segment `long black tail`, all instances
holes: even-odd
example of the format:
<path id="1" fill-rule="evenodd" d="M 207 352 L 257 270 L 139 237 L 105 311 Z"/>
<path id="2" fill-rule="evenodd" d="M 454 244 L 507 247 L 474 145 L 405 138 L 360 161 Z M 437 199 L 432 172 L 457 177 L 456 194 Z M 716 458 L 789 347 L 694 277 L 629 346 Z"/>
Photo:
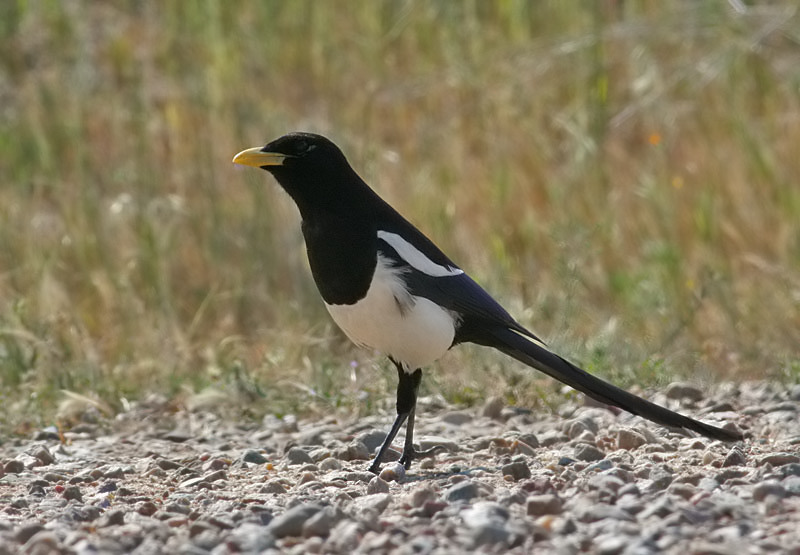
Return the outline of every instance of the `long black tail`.
<path id="1" fill-rule="evenodd" d="M 697 432 L 707 437 L 723 441 L 740 441 L 744 437 L 739 433 L 703 423 L 655 404 L 604 381 L 592 375 L 514 331 L 507 329 L 497 329 L 490 332 L 495 340 L 484 343 L 534 368 L 605 404 L 612 405 L 667 427 L 683 428 Z"/>

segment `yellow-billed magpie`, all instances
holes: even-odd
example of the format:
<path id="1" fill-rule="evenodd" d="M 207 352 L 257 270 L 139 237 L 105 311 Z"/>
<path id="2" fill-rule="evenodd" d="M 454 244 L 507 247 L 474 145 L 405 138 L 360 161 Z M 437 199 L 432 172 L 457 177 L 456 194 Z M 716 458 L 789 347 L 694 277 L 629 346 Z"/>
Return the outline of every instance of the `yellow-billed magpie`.
<path id="1" fill-rule="evenodd" d="M 355 172 L 340 149 L 326 137 L 309 133 L 290 133 L 263 146 L 244 150 L 234 157 L 232 162 L 267 169 L 297 204 L 302 220 L 301 228 L 313 277 L 332 319 L 354 343 L 386 353 L 397 368 L 399 380 L 397 391 L 397 416 L 369 470 L 378 472 L 384 454 L 404 422 L 408 422 L 401 462 L 408 469 L 413 460 L 430 454 L 435 450 L 417 451 L 413 444 L 415 408 L 423 367 L 435 361 L 456 344 L 470 342 L 495 348 L 601 402 L 618 407 L 665 426 L 692 430 L 708 437 L 725 441 L 742 440 L 741 433 L 709 425 L 661 407 L 593 376 L 548 349 L 541 340 L 515 320 L 504 308 L 453 262 L 433 242 L 382 199 Z"/>

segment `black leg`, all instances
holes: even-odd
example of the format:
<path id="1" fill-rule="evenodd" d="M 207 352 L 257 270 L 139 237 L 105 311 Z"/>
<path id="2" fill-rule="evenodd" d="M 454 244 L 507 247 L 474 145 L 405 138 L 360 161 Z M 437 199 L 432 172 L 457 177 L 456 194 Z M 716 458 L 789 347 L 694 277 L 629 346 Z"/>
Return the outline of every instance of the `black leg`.
<path id="1" fill-rule="evenodd" d="M 406 372 L 400 363 L 394 361 L 398 372 L 397 400 L 396 404 L 397 416 L 378 453 L 369 468 L 369 472 L 378 473 L 383 456 L 392 443 L 402 425 L 411 417 L 407 431 L 402 464 L 410 464 L 410 458 L 406 463 L 405 459 L 407 450 L 413 439 L 413 412 L 416 404 L 417 394 L 422 375 L 421 368 L 411 373 Z"/>
<path id="2" fill-rule="evenodd" d="M 398 371 L 397 401 L 396 405 L 397 416 L 386 438 L 374 460 L 369 468 L 369 472 L 378 473 L 383 456 L 392 443 L 403 424 L 407 421 L 407 425 L 403 453 L 399 461 L 408 470 L 413 460 L 430 456 L 445 448 L 437 446 L 425 451 L 416 451 L 413 445 L 413 441 L 415 418 L 415 411 L 418 391 L 422 376 L 422 369 L 416 369 L 413 373 L 406 372 L 401 364 L 394 361 Z"/>

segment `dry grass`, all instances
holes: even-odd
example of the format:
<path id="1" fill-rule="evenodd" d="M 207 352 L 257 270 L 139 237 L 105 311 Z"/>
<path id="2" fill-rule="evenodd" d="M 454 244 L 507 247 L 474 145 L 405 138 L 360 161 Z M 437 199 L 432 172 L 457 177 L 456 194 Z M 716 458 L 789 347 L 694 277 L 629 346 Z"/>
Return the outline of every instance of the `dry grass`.
<path id="1" fill-rule="evenodd" d="M 798 378 L 800 307 L 800 17 L 790 0 L 746 7 L 738 2 L 364 2 L 5 2 L 0 9 L 0 380 L 7 421 L 16 425 L 52 419 L 60 389 L 73 390 L 115 406 L 154 391 L 176 399 L 206 387 L 252 396 L 265 411 L 348 405 L 389 397 L 393 375 L 385 367 L 376 382 L 369 355 L 354 351 L 331 326 L 308 276 L 295 210 L 265 174 L 233 167 L 231 154 L 295 129 L 325 132 L 341 145 L 364 177 L 510 306 L 513 312 L 570 357 L 623 383 L 653 383 L 711 372 L 723 377 Z M 495 392 L 530 402 L 534 376 L 493 355 L 466 348 L 446 358 L 431 388 L 468 401 Z"/>

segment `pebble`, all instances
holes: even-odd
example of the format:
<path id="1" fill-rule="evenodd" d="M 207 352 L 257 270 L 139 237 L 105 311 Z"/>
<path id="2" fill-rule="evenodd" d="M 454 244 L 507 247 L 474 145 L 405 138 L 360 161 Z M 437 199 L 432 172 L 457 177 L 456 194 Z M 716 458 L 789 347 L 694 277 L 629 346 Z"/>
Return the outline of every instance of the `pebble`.
<path id="1" fill-rule="evenodd" d="M 532 477 L 531 476 L 531 472 L 527 463 L 523 461 L 517 461 L 502 466 L 501 471 L 504 476 L 509 476 L 515 481 Z"/>
<path id="2" fill-rule="evenodd" d="M 664 393 L 667 398 L 680 400 L 685 399 L 696 402 L 702 400 L 705 395 L 704 391 L 700 388 L 688 382 L 673 382 L 664 389 Z"/>
<path id="3" fill-rule="evenodd" d="M 386 438 L 386 432 L 377 429 L 373 430 L 367 431 L 357 435 L 355 439 L 363 444 L 367 449 L 369 453 L 375 453 L 382 445 Z"/>
<path id="4" fill-rule="evenodd" d="M 301 536 L 305 522 L 315 514 L 322 510 L 322 506 L 314 503 L 302 503 L 287 510 L 282 514 L 275 517 L 267 527 L 267 531 L 275 537 L 280 538 L 288 536 Z"/>
<path id="5" fill-rule="evenodd" d="M 738 466 L 742 466 L 746 465 L 747 461 L 746 457 L 743 452 L 739 447 L 732 447 L 722 463 L 722 467 Z"/>
<path id="6" fill-rule="evenodd" d="M 474 421 L 475 417 L 471 413 L 464 411 L 453 411 L 451 412 L 445 413 L 440 416 L 441 421 L 455 426 L 462 426 L 470 423 Z"/>
<path id="7" fill-rule="evenodd" d="M 449 502 L 465 501 L 469 501 L 479 496 L 480 494 L 480 490 L 477 484 L 469 480 L 465 480 L 450 487 L 444 494 L 444 499 Z"/>
<path id="8" fill-rule="evenodd" d="M 629 428 L 622 428 L 617 433 L 617 445 L 619 449 L 632 450 L 637 448 L 647 443 L 647 438 L 639 432 Z"/>
<path id="9" fill-rule="evenodd" d="M 337 452 L 337 458 L 344 461 L 367 460 L 372 458 L 371 452 L 364 443 L 359 440 L 353 440 L 351 443 Z"/>
<path id="10" fill-rule="evenodd" d="M 320 471 L 324 472 L 328 472 L 342 469 L 342 463 L 337 459 L 333 457 L 329 457 L 324 459 L 319 463 L 319 467 Z"/>
<path id="11" fill-rule="evenodd" d="M 576 446 L 574 450 L 574 455 L 577 460 L 589 462 L 602 460 L 606 456 L 604 452 L 596 447 L 585 443 L 581 443 Z"/>
<path id="12" fill-rule="evenodd" d="M 800 463 L 800 456 L 795 454 L 782 452 L 783 453 L 774 453 L 763 456 L 757 459 L 757 466 L 762 466 L 768 464 L 772 465 L 774 467 L 796 463 Z"/>
<path id="13" fill-rule="evenodd" d="M 389 493 L 390 489 L 388 482 L 383 479 L 379 476 L 375 476 L 368 484 L 366 490 L 368 495 L 379 493 Z"/>
<path id="14" fill-rule="evenodd" d="M 15 459 L 7 462 L 3 468 L 4 473 L 9 474 L 17 474 L 22 472 L 25 470 L 25 466 L 23 462 L 19 460 Z"/>
<path id="15" fill-rule="evenodd" d="M 783 498 L 788 494 L 785 488 L 781 483 L 774 481 L 764 481 L 754 487 L 752 493 L 753 499 L 756 501 L 763 501 L 767 496 L 771 496 L 779 498 Z"/>
<path id="16" fill-rule="evenodd" d="M 310 463 L 314 462 L 308 453 L 303 449 L 299 447 L 293 447 L 285 454 L 285 458 L 290 465 L 297 465 Z"/>
<path id="17" fill-rule="evenodd" d="M 335 523 L 337 515 L 335 509 L 329 506 L 323 508 L 312 515 L 303 523 L 301 532 L 303 537 L 327 537 Z"/>
<path id="18" fill-rule="evenodd" d="M 481 411 L 482 416 L 492 419 L 500 419 L 502 411 L 505 405 L 503 399 L 499 397 L 490 397 L 484 404 Z"/>
<path id="19" fill-rule="evenodd" d="M 369 494 L 355 499 L 354 505 L 359 513 L 370 513 L 376 516 L 380 515 L 386 508 L 392 500 L 392 496 L 388 493 L 378 493 L 374 494 Z"/>
<path id="20" fill-rule="evenodd" d="M 15 541 L 23 544 L 25 543 L 34 536 L 45 529 L 43 525 L 37 522 L 20 525 L 14 536 Z"/>
<path id="21" fill-rule="evenodd" d="M 397 481 L 402 481 L 406 474 L 405 468 L 402 464 L 395 462 L 386 465 L 380 472 L 380 478 L 386 482 Z"/>
<path id="22" fill-rule="evenodd" d="M 537 516 L 554 514 L 558 514 L 562 512 L 562 502 L 560 498 L 553 494 L 530 495 L 526 500 L 526 505 L 527 515 L 532 516 Z"/>

